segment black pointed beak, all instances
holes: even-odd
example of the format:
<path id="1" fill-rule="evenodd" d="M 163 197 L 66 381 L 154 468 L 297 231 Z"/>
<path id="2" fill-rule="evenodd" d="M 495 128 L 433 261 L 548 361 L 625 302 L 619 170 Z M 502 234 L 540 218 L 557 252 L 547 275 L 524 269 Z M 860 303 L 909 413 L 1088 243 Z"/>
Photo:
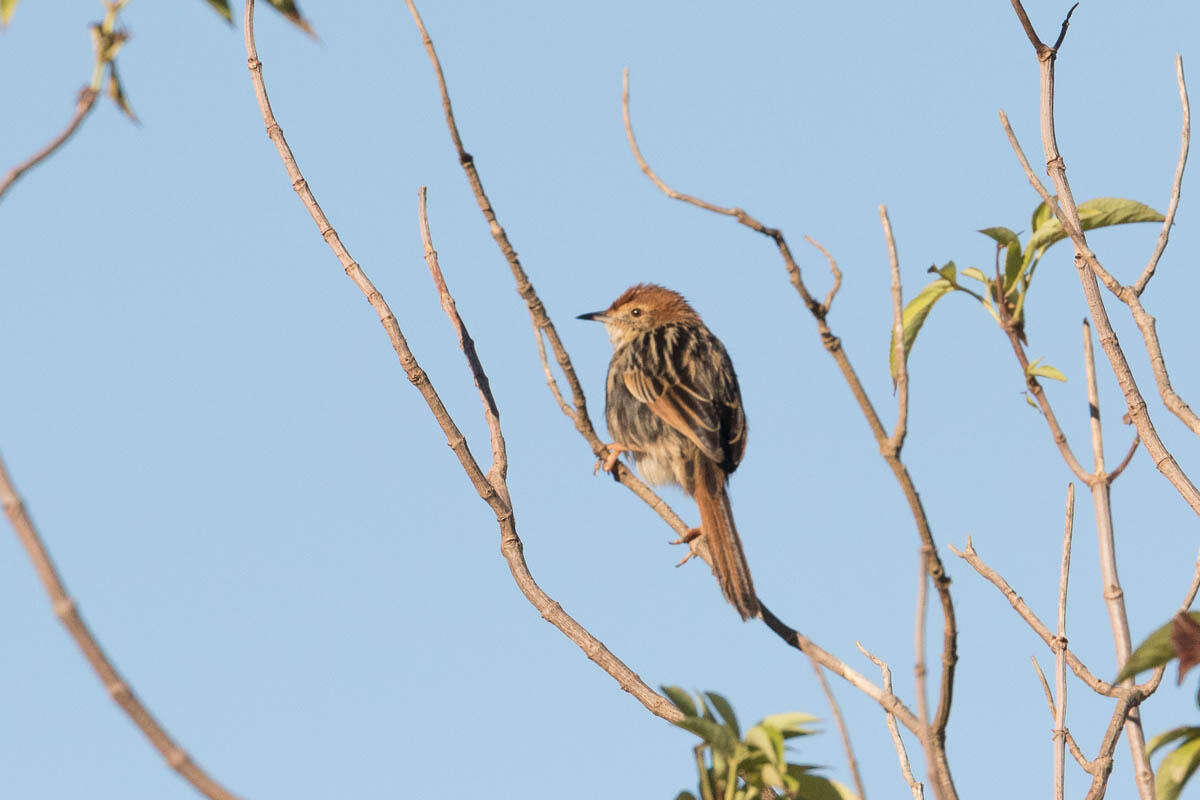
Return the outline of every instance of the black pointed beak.
<path id="1" fill-rule="evenodd" d="M 599 311 L 597 312 L 593 312 L 582 314 L 577 316 L 577 319 L 591 321 L 603 321 L 605 316 L 605 311 Z"/>

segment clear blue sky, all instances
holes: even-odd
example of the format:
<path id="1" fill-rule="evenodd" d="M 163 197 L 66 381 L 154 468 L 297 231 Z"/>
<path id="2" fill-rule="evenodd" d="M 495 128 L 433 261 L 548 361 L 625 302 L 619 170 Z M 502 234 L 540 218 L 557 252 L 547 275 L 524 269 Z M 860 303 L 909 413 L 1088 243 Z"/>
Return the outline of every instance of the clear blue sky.
<path id="1" fill-rule="evenodd" d="M 694 784 L 689 735 L 649 715 L 528 606 L 498 555 L 499 533 L 398 364 L 374 314 L 328 252 L 290 187 L 254 104 L 241 38 L 203 4 L 133 1 L 123 16 L 133 35 L 119 62 L 140 128 L 104 103 L 60 155 L 25 178 L 0 205 L 0 448 L 84 615 L 135 689 L 199 763 L 243 797 L 668 797 Z M 499 214 L 572 354 L 598 416 L 610 346 L 599 328 L 573 319 L 642 280 L 683 291 L 727 345 L 740 374 L 750 426 L 749 452 L 730 489 L 759 594 L 781 617 L 872 677 L 856 639 L 894 665 L 898 693 L 910 700 L 917 537 L 901 496 L 768 239 L 662 196 L 635 168 L 620 128 L 620 69 L 631 67 L 634 117 L 644 152 L 666 180 L 717 203 L 740 205 L 787 233 L 812 289 L 824 293 L 828 273 L 804 233 L 830 247 L 846 275 L 831 322 L 889 422 L 887 258 L 875 207 L 889 205 L 909 296 L 925 284 L 930 263 L 990 267 L 993 247 L 976 229 L 999 224 L 1024 231 L 1036 202 L 996 121 L 1002 107 L 1037 162 L 1037 66 L 1008 2 L 906 4 L 611 2 L 463 2 L 424 3 L 465 137 Z M 511 452 L 511 488 L 529 563 L 543 587 L 650 683 L 723 691 L 746 722 L 784 709 L 829 714 L 808 662 L 758 624 L 741 624 L 700 562 L 676 570 L 670 532 L 631 494 L 592 473 L 592 455 L 546 392 L 527 317 L 450 149 L 429 65 L 401 2 L 309 3 L 317 44 L 261 9 L 258 45 L 278 118 L 333 225 L 390 302 L 415 351 L 480 455 L 487 447 L 476 395 L 421 259 L 415 191 L 426 184 L 440 260 L 492 378 Z M 940 545 L 974 543 L 1046 620 L 1053 617 L 1066 471 L 1038 414 L 1023 401 L 1021 375 L 998 328 L 967 298 L 951 297 L 936 311 L 913 352 L 909 462 Z M 194 797 L 109 700 L 57 622 L 15 537 L 0 535 L 0 778 L 9 797 Z M 1125 195 L 1165 209 L 1178 149 L 1179 113 L 1172 59 L 1180 51 L 1197 74 L 1200 13 L 1192 2 L 1091 2 L 1078 9 L 1059 66 L 1060 140 L 1078 197 Z M 953 771 L 963 797 L 1000 798 L 1049 792 L 1052 724 L 1028 658 L 1053 659 L 997 593 L 944 548 L 960 619 L 960 671 L 949 735 Z M 99 2 L 23 2 L 0 42 L 0 167 L 22 160 L 62 126 L 91 67 L 86 24 L 102 14 Z M 1114 489 L 1118 546 L 1135 639 L 1162 623 L 1183 597 L 1197 549 L 1196 520 L 1141 453 Z M 1080 458 L 1088 456 L 1079 323 L 1086 312 L 1066 247 L 1044 260 L 1030 305 L 1030 349 L 1070 377 L 1048 389 Z M 1159 326 L 1178 390 L 1194 404 L 1198 239 L 1191 179 L 1169 250 L 1145 299 Z M 1068 631 L 1072 646 L 1100 676 L 1115 673 L 1087 494 L 1081 492 Z M 872 798 L 906 794 L 879 708 L 835 679 Z M 1144 224 L 1092 237 L 1109 268 L 1129 281 L 1146 261 L 1158 227 Z M 1094 752 L 1111 708 L 1072 680 L 1068 724 L 1086 752 Z M 1197 720 L 1194 677 L 1144 707 L 1148 732 Z M 1121 398 L 1105 364 L 1100 384 L 1110 459 L 1128 446 Z M 1185 468 L 1200 469 L 1200 443 L 1155 402 L 1155 421 Z M 799 758 L 849 780 L 835 733 L 802 740 Z M 1154 389 L 1135 331 L 1118 310 L 1118 328 L 1147 394 Z M 1029 2 L 1033 22 L 1051 39 L 1069 3 Z M 1119 746 L 1113 796 L 1131 796 L 1128 750 Z M 666 492 L 684 518 L 696 519 L 690 499 Z M 1071 766 L 1069 792 L 1081 794 L 1087 777 Z"/>

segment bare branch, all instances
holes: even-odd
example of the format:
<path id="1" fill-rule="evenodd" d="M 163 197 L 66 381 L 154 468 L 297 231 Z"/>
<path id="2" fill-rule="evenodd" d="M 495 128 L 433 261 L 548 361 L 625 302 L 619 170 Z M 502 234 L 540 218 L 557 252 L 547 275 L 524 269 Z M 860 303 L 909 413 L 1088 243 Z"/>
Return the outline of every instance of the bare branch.
<path id="1" fill-rule="evenodd" d="M 1005 301 L 996 302 L 997 313 L 1022 371 L 1027 389 L 1034 398 L 1052 434 L 1052 438 L 1064 461 L 1073 474 L 1082 481 L 1090 485 L 1095 478 L 1085 470 L 1074 454 L 1041 383 L 1031 371 L 1031 365 L 1019 332 Z"/>
<path id="2" fill-rule="evenodd" d="M 510 268 L 518 294 L 525 302 L 529 311 L 539 355 L 549 387 L 561 409 L 589 445 L 594 455 L 599 458 L 607 454 L 607 447 L 597 434 L 588 414 L 585 395 L 570 358 L 542 302 L 530 281 L 485 192 L 473 158 L 465 149 L 455 119 L 443 71 L 431 38 L 412 0 L 406 0 L 409 9 L 435 73 L 447 127 L 458 158 L 493 237 Z M 643 482 L 625 465 L 618 461 L 613 472 L 615 478 L 642 500 L 682 538 L 690 529 L 668 504 Z M 547 340 L 564 375 L 572 402 L 567 402 L 550 367 L 545 348 Z M 711 565 L 706 548 L 701 540 L 694 540 L 693 551 Z"/>
<path id="3" fill-rule="evenodd" d="M 837 293 L 840 289 L 842 282 L 842 274 L 835 260 L 826 248 L 810 236 L 806 235 L 804 238 L 808 243 L 821 252 L 828 262 L 833 278 L 833 282 L 822 304 L 826 312 L 830 311 Z"/>
<path id="4" fill-rule="evenodd" d="M 98 96 L 98 91 L 90 86 L 80 90 L 73 115 L 64 129 L 46 145 L 24 161 L 12 168 L 0 183 L 0 198 L 27 172 L 48 158 L 70 139 L 93 108 Z"/>
<path id="5" fill-rule="evenodd" d="M 1048 705 L 1052 720 L 1055 714 L 1055 708 L 1054 697 L 1051 689 L 1043 671 L 1036 657 L 1032 656 L 1031 661 L 1038 676 Z"/>
<path id="6" fill-rule="evenodd" d="M 1116 467 L 1107 473 L 1107 480 L 1110 485 L 1120 476 L 1130 463 L 1138 448 L 1140 440 L 1135 431 L 1135 435 L 1125 455 Z"/>
<path id="7" fill-rule="evenodd" d="M 1179 608 L 1179 613 L 1187 612 L 1190 608 L 1200 590 L 1200 553 L 1198 553 L 1192 580 L 1184 599 Z"/>
<path id="8" fill-rule="evenodd" d="M 1079 4 L 1077 1 L 1069 10 L 1061 25 L 1059 34 L 1052 48 L 1056 56 L 1066 37 L 1070 19 L 1074 12 L 1078 8 Z"/>
<path id="9" fill-rule="evenodd" d="M 1173 181 L 1168 208 L 1156 246 L 1143 272 L 1132 286 L 1133 293 L 1140 296 L 1155 273 L 1158 263 L 1168 243 L 1170 230 L 1173 225 L 1180 198 L 1182 182 L 1190 145 L 1190 105 L 1181 56 L 1177 54 L 1175 60 L 1176 74 L 1181 106 L 1182 123 L 1180 153 Z"/>
<path id="10" fill-rule="evenodd" d="M 1053 207 L 1057 206 L 1053 196 L 1049 193 L 1033 170 L 1012 128 L 1005 110 L 999 110 L 1000 121 L 1012 148 L 1030 184 L 1043 200 Z"/>
<path id="11" fill-rule="evenodd" d="M 829 704 L 842 741 L 848 765 L 859 799 L 866 800 L 866 793 L 846 724 L 839 705 L 820 664 L 814 657 L 810 656 L 810 662 Z"/>
<path id="12" fill-rule="evenodd" d="M 928 554 L 924 547 L 918 550 L 919 558 L 919 569 L 914 628 L 914 681 L 917 709 L 922 725 L 928 728 L 928 713 L 926 655 L 925 633 L 926 633 L 928 570 Z"/>
<path id="13" fill-rule="evenodd" d="M 983 577 L 997 587 L 1018 613 L 1053 652 L 1056 648 L 1055 636 L 1028 606 L 1023 599 L 1002 576 L 982 561 L 968 536 L 966 547 L 961 552 L 951 545 L 950 550 L 967 562 Z M 1096 693 L 1112 697 L 1122 697 L 1129 693 L 1129 689 L 1125 687 L 1116 687 L 1096 677 L 1078 658 L 1068 647 L 1063 649 L 1067 663 L 1075 674 Z"/>
<path id="14" fill-rule="evenodd" d="M 904 726 L 917 735 L 921 735 L 922 727 L 916 715 L 895 695 L 889 690 L 882 689 L 836 657 L 829 653 L 802 634 L 779 620 L 766 606 L 762 606 L 762 620 L 785 642 L 816 661 L 831 672 L 838 675 L 879 704 L 887 712 L 894 715 Z"/>
<path id="15" fill-rule="evenodd" d="M 503 478 L 504 453 L 493 402 L 489 403 L 486 377 L 471 351 L 467 356 L 477 380 L 493 435 L 494 463 L 489 475 L 484 475 L 471 453 L 465 440 L 411 351 L 390 308 L 359 265 L 353 260 L 321 209 L 299 168 L 270 107 L 254 40 L 254 0 L 248 0 L 245 15 L 245 43 L 250 73 L 267 132 L 279 153 L 293 185 L 327 243 L 349 276 L 375 309 L 410 380 L 422 395 L 480 497 L 494 510 L 501 533 L 501 551 L 519 588 L 541 615 L 580 647 L 586 655 L 615 679 L 620 687 L 631 694 L 652 713 L 670 722 L 682 720 L 682 713 L 664 697 L 656 693 L 536 584 L 523 557 L 523 547 L 516 531 L 514 514 L 508 500 Z M 450 314 L 453 304 L 443 281 L 439 281 L 439 290 Z M 429 265 L 437 282 L 439 271 L 435 262 Z M 465 342 L 470 340 L 461 327 L 459 332 Z M 432 242 L 427 240 L 427 252 L 432 251 Z"/>
<path id="16" fill-rule="evenodd" d="M 0 504 L 33 564 L 49 598 L 55 615 L 68 631 L 113 700 L 129 717 L 170 766 L 201 793 L 212 800 L 236 800 L 236 796 L 211 777 L 179 746 L 142 703 L 130 685 L 116 669 L 83 620 L 74 600 L 70 597 L 38 532 L 18 495 L 2 460 L 0 460 Z"/>
<path id="17" fill-rule="evenodd" d="M 1068 729 L 1063 728 L 1064 737 L 1067 745 L 1080 767 L 1091 774 L 1093 770 L 1093 763 L 1085 757 Z M 1041 683 L 1052 721 L 1055 717 L 1056 711 L 1053 696 L 1047 680 L 1038 660 L 1034 656 L 1031 660 Z"/>
<path id="18" fill-rule="evenodd" d="M 627 68 L 623 71 L 622 111 L 626 135 L 635 159 L 643 173 L 665 194 L 669 197 L 721 215 L 732 217 L 745 226 L 772 239 L 778 248 L 791 282 L 807 308 L 820 320 L 828 311 L 828 307 L 817 303 L 806 287 L 785 238 L 779 229 L 768 227 L 739 208 L 714 205 L 696 197 L 676 191 L 664 182 L 651 168 L 641 153 L 631 123 L 629 95 L 629 72 Z M 835 271 L 835 279 L 840 275 Z M 831 295 L 837 291 L 833 288 Z"/>
<path id="19" fill-rule="evenodd" d="M 1067 643 L 1066 630 L 1066 613 L 1075 505 L 1074 484 L 1068 484 L 1067 493 L 1058 599 L 1057 632 L 1055 652 L 1056 658 L 1056 674 L 1054 717 L 1054 784 L 1055 800 L 1063 800 L 1065 788 L 1066 701 L 1066 687 L 1065 651 Z"/>
<path id="20" fill-rule="evenodd" d="M 518 293 L 527 304 L 536 337 L 545 336 L 549 342 L 572 395 L 573 413 L 567 411 L 566 403 L 560 404 L 598 457 L 606 453 L 605 445 L 596 434 L 587 411 L 586 399 L 572 363 L 563 346 L 557 332 L 497 217 L 484 189 L 472 156 L 465 150 L 454 115 L 443 71 L 431 38 L 412 0 L 406 0 L 435 73 L 447 127 L 459 160 L 493 237 L 509 265 Z M 618 480 L 632 488 L 637 479 L 630 471 L 622 466 L 618 471 Z"/>
<path id="21" fill-rule="evenodd" d="M 1125 721 L 1132 707 L 1131 698 L 1121 698 L 1117 702 L 1102 740 L 1096 758 L 1092 760 L 1093 768 L 1093 780 L 1084 800 L 1099 800 L 1106 796 L 1106 787 L 1113 765 L 1113 754 Z"/>
<path id="22" fill-rule="evenodd" d="M 1086 758 L 1078 744 L 1068 728 L 1064 732 L 1068 748 L 1074 758 L 1080 767 L 1091 774 L 1093 774 L 1096 767 L 1094 762 Z"/>
<path id="23" fill-rule="evenodd" d="M 500 496 L 511 513 L 511 502 L 507 487 L 507 462 L 506 444 L 501 430 L 498 407 L 492 393 L 489 380 L 479 359 L 474 342 L 468 332 L 444 279 L 433 244 L 428 220 L 426 187 L 420 187 L 418 194 L 419 201 L 418 214 L 420 233 L 424 247 L 425 259 L 438 291 L 443 310 L 456 330 L 460 347 L 466 357 L 481 399 L 485 420 L 489 429 L 493 461 L 487 475 L 488 481 Z"/>
<path id="24" fill-rule="evenodd" d="M 911 767 L 904 744 L 897 727 L 895 717 L 890 713 L 885 713 L 886 720 L 897 754 L 902 774 L 912 793 L 914 800 L 923 800 L 923 785 L 915 779 Z M 865 649 L 861 643 L 856 642 L 856 646 L 863 654 L 880 668 L 885 691 L 890 692 L 892 684 L 890 667 L 883 661 Z"/>

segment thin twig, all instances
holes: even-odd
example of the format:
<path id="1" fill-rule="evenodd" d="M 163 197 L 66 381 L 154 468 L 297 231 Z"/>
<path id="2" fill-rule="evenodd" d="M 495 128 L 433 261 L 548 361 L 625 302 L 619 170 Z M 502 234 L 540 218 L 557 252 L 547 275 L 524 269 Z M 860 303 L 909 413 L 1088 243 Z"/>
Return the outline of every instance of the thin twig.
<path id="1" fill-rule="evenodd" d="M 1120 698 L 1116 704 L 1108 726 L 1102 738 L 1096 758 L 1092 761 L 1094 769 L 1092 770 L 1093 780 L 1084 800 L 1098 800 L 1106 796 L 1107 782 L 1113 768 L 1113 754 L 1129 712 L 1133 706 L 1131 698 Z"/>
<path id="2" fill-rule="evenodd" d="M 64 129 L 46 145 L 27 159 L 11 169 L 0 183 L 0 200 L 11 187 L 11 186 L 27 172 L 45 160 L 68 141 L 94 107 L 98 96 L 98 91 L 89 86 L 80 90 L 72 117 Z"/>
<path id="3" fill-rule="evenodd" d="M 1183 601 L 1178 610 L 1179 613 L 1187 612 L 1190 608 L 1200 590 L 1200 552 L 1198 552 L 1197 558 L 1195 564 L 1193 576 L 1191 583 Z"/>
<path id="4" fill-rule="evenodd" d="M 910 709 L 890 690 L 883 689 L 802 634 L 779 620 L 767 607 L 762 606 L 762 620 L 786 643 L 812 658 L 831 672 L 841 677 L 857 689 L 879 704 L 885 712 L 893 714 L 897 720 L 916 735 L 921 736 L 923 728 L 916 714 Z"/>
<path id="5" fill-rule="evenodd" d="M 1064 727 L 1063 732 L 1067 746 L 1081 768 L 1090 773 L 1093 769 L 1093 763 L 1085 757 L 1068 729 Z M 1052 692 L 1044 673 L 1037 660 L 1034 656 L 1031 661 L 1039 678 L 1047 703 L 1052 723 L 1055 718 L 1056 710 Z"/>
<path id="6" fill-rule="evenodd" d="M 461 350 L 466 358 L 480 396 L 485 420 L 488 426 L 493 460 L 487 475 L 488 481 L 501 497 L 511 513 L 512 507 L 507 485 L 507 469 L 508 463 L 505 440 L 500 426 L 499 411 L 490 387 L 490 382 L 478 357 L 474 342 L 466 328 L 443 276 L 433 243 L 428 220 L 426 187 L 422 186 L 418 192 L 418 221 L 426 262 L 438 292 L 443 310 L 455 329 Z"/>
<path id="7" fill-rule="evenodd" d="M 1046 393 L 1036 375 L 1032 373 L 1032 368 L 1018 329 L 1005 302 L 1001 301 L 996 303 L 998 317 L 1016 358 L 1021 368 L 1028 392 L 1034 397 L 1052 435 L 1053 440 L 1067 466 L 1077 478 L 1086 483 L 1091 483 L 1094 476 L 1087 472 L 1074 454 Z"/>
<path id="8" fill-rule="evenodd" d="M 1181 106 L 1181 135 L 1180 154 L 1174 175 L 1168 208 L 1155 248 L 1143 272 L 1132 286 L 1133 292 L 1140 296 L 1155 273 L 1158 263 L 1168 243 L 1170 230 L 1173 225 L 1181 194 L 1182 181 L 1187 161 L 1190 143 L 1190 105 L 1181 56 L 1177 54 L 1175 60 L 1176 75 Z"/>
<path id="9" fill-rule="evenodd" d="M 897 755 L 902 774 L 912 793 L 914 800 L 923 800 L 923 784 L 916 780 L 913 774 L 904 744 L 899 732 L 894 716 L 890 713 L 885 714 L 888 728 L 890 732 Z M 857 648 L 881 670 L 883 683 L 885 690 L 890 692 L 892 684 L 890 667 L 882 660 L 873 655 L 861 643 L 856 642 Z"/>
<path id="10" fill-rule="evenodd" d="M 847 727 L 839 705 L 829 683 L 825 677 L 823 668 L 815 658 L 810 656 L 810 662 L 828 702 L 840 735 L 847 761 L 859 800 L 866 800 L 865 789 Z"/>
<path id="11" fill-rule="evenodd" d="M 901 450 L 906 436 L 908 412 L 909 388 L 909 377 L 907 369 L 907 354 L 904 338 L 903 303 L 897 252 L 892 229 L 885 205 L 880 205 L 878 209 L 889 255 L 891 296 L 892 302 L 894 347 L 893 356 L 895 364 L 895 382 L 897 393 L 897 419 L 889 441 L 898 455 Z"/>
<path id="12" fill-rule="evenodd" d="M 724 216 L 732 217 L 745 226 L 772 239 L 778 248 L 791 282 L 807 308 L 819 319 L 823 319 L 829 308 L 816 301 L 809 292 L 783 235 L 779 229 L 768 227 L 739 208 L 714 205 L 696 197 L 676 191 L 662 180 L 652 169 L 642 154 L 633 131 L 630 112 L 629 91 L 629 72 L 627 68 L 623 71 L 622 113 L 626 136 L 635 160 L 642 171 L 666 196 Z M 835 271 L 835 280 L 839 274 Z"/>
<path id="13" fill-rule="evenodd" d="M 1023 599 L 1001 575 L 985 563 L 979 556 L 969 536 L 966 545 L 961 551 L 950 545 L 950 550 L 967 562 L 983 577 L 997 587 L 1018 613 L 1041 639 L 1051 651 L 1055 651 L 1055 636 L 1028 606 Z M 1075 674 L 1096 693 L 1112 697 L 1122 697 L 1132 690 L 1127 687 L 1116 687 L 1096 677 L 1068 647 L 1063 649 L 1067 663 Z"/>
<path id="14" fill-rule="evenodd" d="M 1156 319 L 1146 311 L 1141 301 L 1141 296 L 1154 272 L 1168 241 L 1169 229 L 1173 225 L 1181 193 L 1182 180 L 1187 158 L 1190 140 L 1190 107 L 1181 56 L 1176 55 L 1176 73 L 1182 112 L 1182 124 L 1180 152 L 1168 207 L 1154 252 L 1143 273 L 1132 286 L 1122 288 L 1117 297 L 1127 304 L 1144 342 L 1158 391 L 1168 409 L 1194 433 L 1200 436 L 1200 418 L 1175 390 L 1170 380 L 1156 326 Z"/>
<path id="15" fill-rule="evenodd" d="M 843 277 L 835 259 L 825 247 L 809 235 L 805 235 L 805 240 L 820 252 L 826 259 L 831 271 L 833 278 L 833 282 L 822 304 L 826 313 L 831 310 L 835 297 L 841 287 Z"/>
<path id="16" fill-rule="evenodd" d="M 1123 473 L 1130 463 L 1138 448 L 1140 440 L 1135 431 L 1135 435 L 1125 455 L 1115 468 L 1107 472 L 1107 480 L 1110 485 Z"/>
<path id="17" fill-rule="evenodd" d="M 1018 140 L 1006 113 L 1003 109 L 998 112 L 1003 129 L 1028 181 L 1041 198 L 1054 210 L 1056 209 L 1056 202 L 1054 198 L 1045 187 L 1035 173 Z"/>
<path id="18" fill-rule="evenodd" d="M 739 208 L 718 206 L 672 189 L 650 167 L 641 153 L 631 123 L 628 73 L 626 69 L 623 76 L 622 109 L 627 138 L 635 159 L 642 170 L 667 196 L 715 213 L 732 217 L 745 226 L 772 239 L 778 248 L 790 281 L 815 320 L 822 344 L 838 366 L 871 430 L 881 454 L 892 470 L 908 503 L 922 544 L 929 552 L 928 560 L 930 576 L 939 598 L 943 615 L 942 667 L 938 708 L 926 739 L 932 745 L 925 748 L 931 778 L 941 800 L 957 798 L 945 753 L 945 733 L 953 697 L 954 674 L 957 661 L 957 625 L 949 587 L 950 581 L 939 555 L 926 514 L 914 484 L 894 442 L 890 438 L 854 369 L 839 338 L 834 335 L 826 320 L 828 308 L 815 300 L 802 279 L 783 234 L 779 229 L 768 227 Z"/>
<path id="19" fill-rule="evenodd" d="M 928 711 L 925 638 L 927 619 L 928 554 L 924 547 L 918 549 L 919 567 L 914 627 L 914 681 L 917 711 L 923 726 L 928 727 Z"/>
<path id="20" fill-rule="evenodd" d="M 1067 644 L 1066 629 L 1066 614 L 1075 504 L 1074 484 L 1068 483 L 1058 598 L 1056 664 L 1056 674 L 1054 717 L 1054 784 L 1055 800 L 1063 800 L 1065 787 L 1066 701 L 1066 673 L 1064 652 Z"/>
<path id="21" fill-rule="evenodd" d="M 499 490 L 492 480 L 503 486 L 502 445 L 488 475 L 484 474 L 470 452 L 465 439 L 439 398 L 427 375 L 414 357 L 390 308 L 359 265 L 353 260 L 318 204 L 300 170 L 271 109 L 254 40 L 254 0 L 248 0 L 245 13 L 245 43 L 250 74 L 268 135 L 276 147 L 295 189 L 325 240 L 349 276 L 375 310 L 409 379 L 422 395 L 480 497 L 493 509 L 501 532 L 501 551 L 519 588 L 541 615 L 581 648 L 587 656 L 617 681 L 620 687 L 631 694 L 651 712 L 670 722 L 682 720 L 682 713 L 663 696 L 654 691 L 536 584 L 524 558 L 522 545 L 516 531 L 514 514 L 507 498 L 507 489 Z M 489 406 L 486 376 L 476 374 L 485 409 Z M 472 371 L 482 370 L 477 361 L 468 353 Z M 467 338 L 464 330 L 459 330 L 460 336 Z"/>
<path id="22" fill-rule="evenodd" d="M 179 746 L 142 703 L 129 684 L 119 673 L 83 620 L 74 600 L 69 596 L 40 535 L 20 499 L 2 460 L 0 460 L 0 503 L 33 565 L 50 600 L 55 615 L 68 631 L 113 700 L 137 726 L 170 766 L 201 793 L 212 800 L 236 800 L 236 796 L 211 777 Z"/>
<path id="23" fill-rule="evenodd" d="M 1038 676 L 1047 702 L 1052 721 L 1055 715 L 1055 706 L 1053 693 L 1038 660 L 1036 656 L 1032 656 L 1031 661 Z"/>

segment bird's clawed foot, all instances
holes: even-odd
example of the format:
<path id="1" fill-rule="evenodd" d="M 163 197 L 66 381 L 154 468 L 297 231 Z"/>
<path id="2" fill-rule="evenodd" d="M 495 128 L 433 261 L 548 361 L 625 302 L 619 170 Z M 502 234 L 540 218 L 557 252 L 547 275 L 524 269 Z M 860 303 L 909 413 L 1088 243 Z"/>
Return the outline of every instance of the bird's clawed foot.
<path id="1" fill-rule="evenodd" d="M 612 473 L 622 452 L 632 452 L 632 449 L 622 443 L 614 441 L 607 446 L 607 453 L 604 459 L 598 459 L 593 470 L 593 474 L 597 474 L 602 469 L 606 472 Z"/>
<path id="2" fill-rule="evenodd" d="M 685 534 L 679 538 L 671 541 L 670 544 L 689 544 L 689 550 L 682 560 L 675 565 L 677 568 L 682 566 L 692 558 L 697 556 L 697 552 L 693 544 L 702 534 L 701 528 L 697 527 L 691 529 Z"/>

